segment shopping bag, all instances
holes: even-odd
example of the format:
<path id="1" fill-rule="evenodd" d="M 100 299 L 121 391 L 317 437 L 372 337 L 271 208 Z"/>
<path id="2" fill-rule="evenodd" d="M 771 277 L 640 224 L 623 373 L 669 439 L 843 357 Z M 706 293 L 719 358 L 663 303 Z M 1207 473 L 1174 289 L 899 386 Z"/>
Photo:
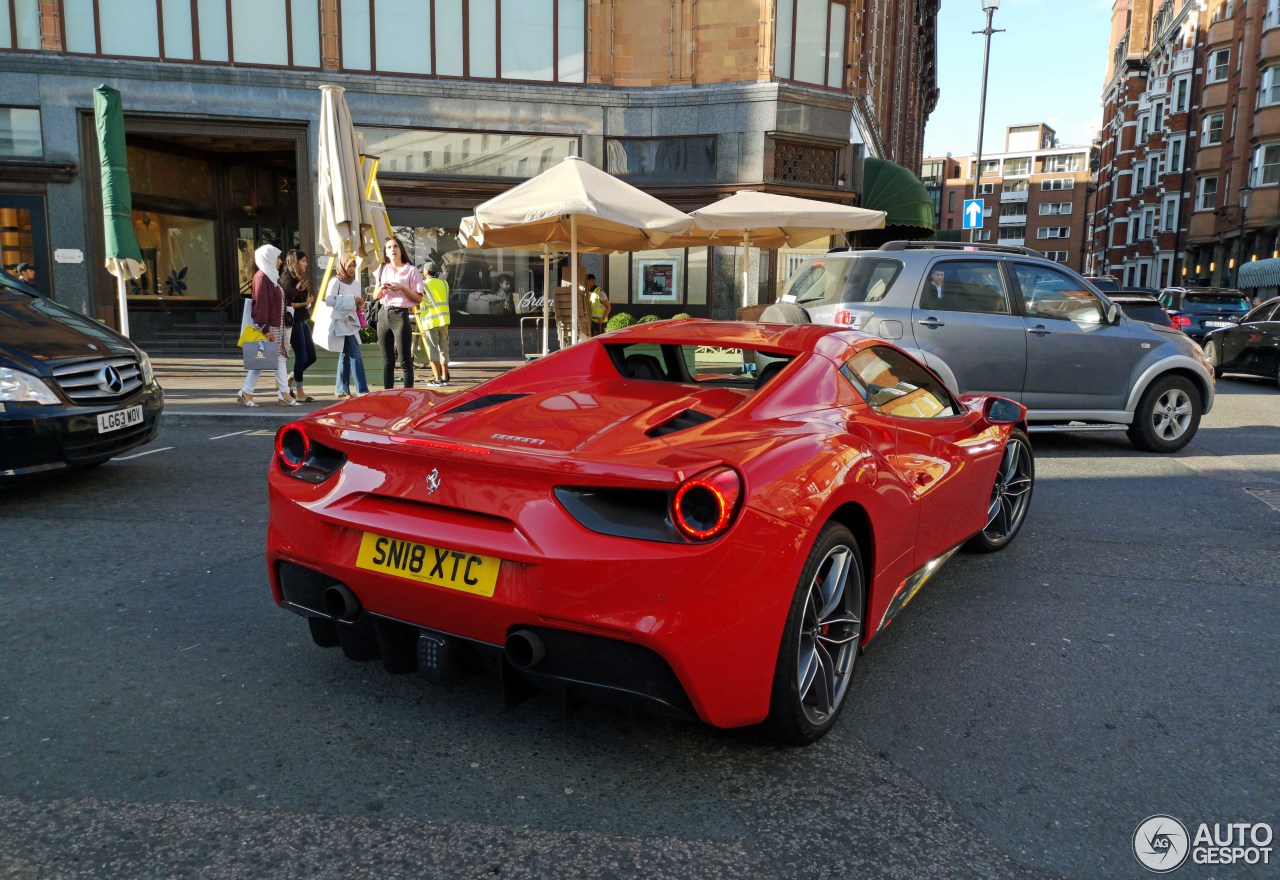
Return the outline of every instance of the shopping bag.
<path id="1" fill-rule="evenodd" d="M 276 366 L 277 352 L 277 345 L 269 339 L 265 339 L 245 344 L 242 349 L 244 366 L 246 370 L 267 370 L 274 371 Z"/>
<path id="2" fill-rule="evenodd" d="M 333 320 L 333 308 L 328 297 L 317 301 L 312 309 L 312 319 L 313 323 L 312 334 L 315 345 L 330 351 L 335 351 L 331 346 L 331 331 Z M 342 350 L 339 343 L 338 352 Z"/>
<path id="3" fill-rule="evenodd" d="M 266 334 L 259 330 L 252 324 L 248 324 L 243 328 L 236 345 L 243 346 L 248 343 L 261 342 L 268 338 Z"/>

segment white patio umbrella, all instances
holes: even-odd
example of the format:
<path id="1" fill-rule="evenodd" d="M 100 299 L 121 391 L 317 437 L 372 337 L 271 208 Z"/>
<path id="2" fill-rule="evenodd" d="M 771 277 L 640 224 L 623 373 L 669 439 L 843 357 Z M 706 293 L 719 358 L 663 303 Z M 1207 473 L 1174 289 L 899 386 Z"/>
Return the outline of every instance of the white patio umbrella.
<path id="1" fill-rule="evenodd" d="M 571 343 L 578 343 L 578 254 L 586 250 L 607 251 L 635 251 L 661 246 L 671 235 L 687 231 L 692 225 L 691 217 L 577 157 L 568 157 L 548 170 L 477 207 L 472 218 L 465 218 L 458 240 L 468 247 L 505 247 L 531 249 L 564 250 L 567 243 L 571 258 L 571 284 L 575 293 L 571 298 Z"/>
<path id="2" fill-rule="evenodd" d="M 338 257 L 345 253 L 356 256 L 358 270 L 366 265 L 378 262 L 378 248 L 373 226 L 374 218 L 367 197 L 367 182 L 360 163 L 361 141 L 354 128 L 342 86 L 325 85 L 320 88 L 322 95 L 318 136 L 319 146 L 318 169 L 319 225 L 318 247 L 330 258 L 325 274 L 326 281 Z M 325 284 L 323 280 L 317 298 L 323 298 Z"/>
<path id="3" fill-rule="evenodd" d="M 748 305 L 747 280 L 747 257 L 752 246 L 765 248 L 796 247 L 827 236 L 852 231 L 884 228 L 886 212 L 777 194 L 746 190 L 689 213 L 694 225 L 688 234 L 675 237 L 665 243 L 670 247 L 707 246 L 733 238 L 744 248 L 743 271 L 743 306 Z"/>

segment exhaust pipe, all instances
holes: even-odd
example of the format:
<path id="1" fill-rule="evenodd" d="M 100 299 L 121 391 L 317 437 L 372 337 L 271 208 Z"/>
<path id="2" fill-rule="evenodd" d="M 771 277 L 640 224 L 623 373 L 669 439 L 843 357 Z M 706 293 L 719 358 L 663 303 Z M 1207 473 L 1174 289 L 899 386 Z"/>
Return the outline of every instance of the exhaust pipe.
<path id="1" fill-rule="evenodd" d="M 322 599 L 325 612 L 332 617 L 345 621 L 352 621 L 361 613 L 361 605 L 354 592 L 344 585 L 335 583 L 324 591 Z"/>
<path id="2" fill-rule="evenodd" d="M 505 656 L 512 666 L 520 670 L 526 670 L 538 664 L 545 658 L 546 652 L 545 646 L 541 638 L 535 633 L 526 629 L 511 632 L 505 644 Z"/>

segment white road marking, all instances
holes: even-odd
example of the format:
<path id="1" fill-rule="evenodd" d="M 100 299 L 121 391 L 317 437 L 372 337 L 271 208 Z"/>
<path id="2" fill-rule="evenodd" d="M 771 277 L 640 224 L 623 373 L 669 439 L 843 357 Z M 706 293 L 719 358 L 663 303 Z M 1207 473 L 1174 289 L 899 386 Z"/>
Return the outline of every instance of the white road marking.
<path id="1" fill-rule="evenodd" d="M 129 456 L 118 457 L 114 460 L 119 461 L 124 461 L 134 459 L 148 455 L 154 454 L 160 452 L 173 450 L 175 447 L 163 447 L 134 454 Z"/>
<path id="2" fill-rule="evenodd" d="M 250 433 L 252 429 L 247 429 L 245 430 L 239 431 L 208 438 L 211 440 L 223 439 L 229 437 L 242 435 Z"/>

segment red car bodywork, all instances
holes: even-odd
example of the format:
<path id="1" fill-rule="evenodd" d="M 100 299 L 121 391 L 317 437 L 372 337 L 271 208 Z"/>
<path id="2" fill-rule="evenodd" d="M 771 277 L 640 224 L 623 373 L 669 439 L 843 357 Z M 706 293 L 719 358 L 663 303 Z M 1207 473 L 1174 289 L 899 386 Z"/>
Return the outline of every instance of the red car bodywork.
<path id="1" fill-rule="evenodd" d="M 455 395 L 416 390 L 379 392 L 324 410 L 296 423 L 311 442 L 340 453 L 344 463 L 323 482 L 302 481 L 273 460 L 269 477 L 270 509 L 267 560 L 275 601 L 310 618 L 322 617 L 318 609 L 287 600 L 280 576 L 285 562 L 349 586 L 366 612 L 498 649 L 516 628 L 532 626 L 642 645 L 666 661 L 699 718 L 721 727 L 749 725 L 766 717 L 782 631 L 802 566 L 821 526 L 839 519 L 858 537 L 868 581 L 864 644 L 889 622 L 937 561 L 985 526 L 993 481 L 1013 425 L 988 422 L 981 399 L 964 398 L 964 412 L 947 418 L 897 418 L 873 410 L 839 368 L 858 350 L 885 341 L 830 327 L 727 323 L 690 320 L 641 325 L 589 340 Z M 580 523 L 557 498 L 556 487 L 615 487 L 673 492 L 685 479 L 725 464 L 742 475 L 742 508 L 725 534 L 707 543 L 662 542 L 598 533 Z M 605 346 L 637 343 L 735 347 L 765 350 L 794 359 L 760 391 L 623 377 Z M 354 564 L 365 532 L 502 560 L 494 593 L 488 597 L 361 569 Z M 654 428 L 691 409 L 711 418 L 675 432 L 652 437 Z"/>

